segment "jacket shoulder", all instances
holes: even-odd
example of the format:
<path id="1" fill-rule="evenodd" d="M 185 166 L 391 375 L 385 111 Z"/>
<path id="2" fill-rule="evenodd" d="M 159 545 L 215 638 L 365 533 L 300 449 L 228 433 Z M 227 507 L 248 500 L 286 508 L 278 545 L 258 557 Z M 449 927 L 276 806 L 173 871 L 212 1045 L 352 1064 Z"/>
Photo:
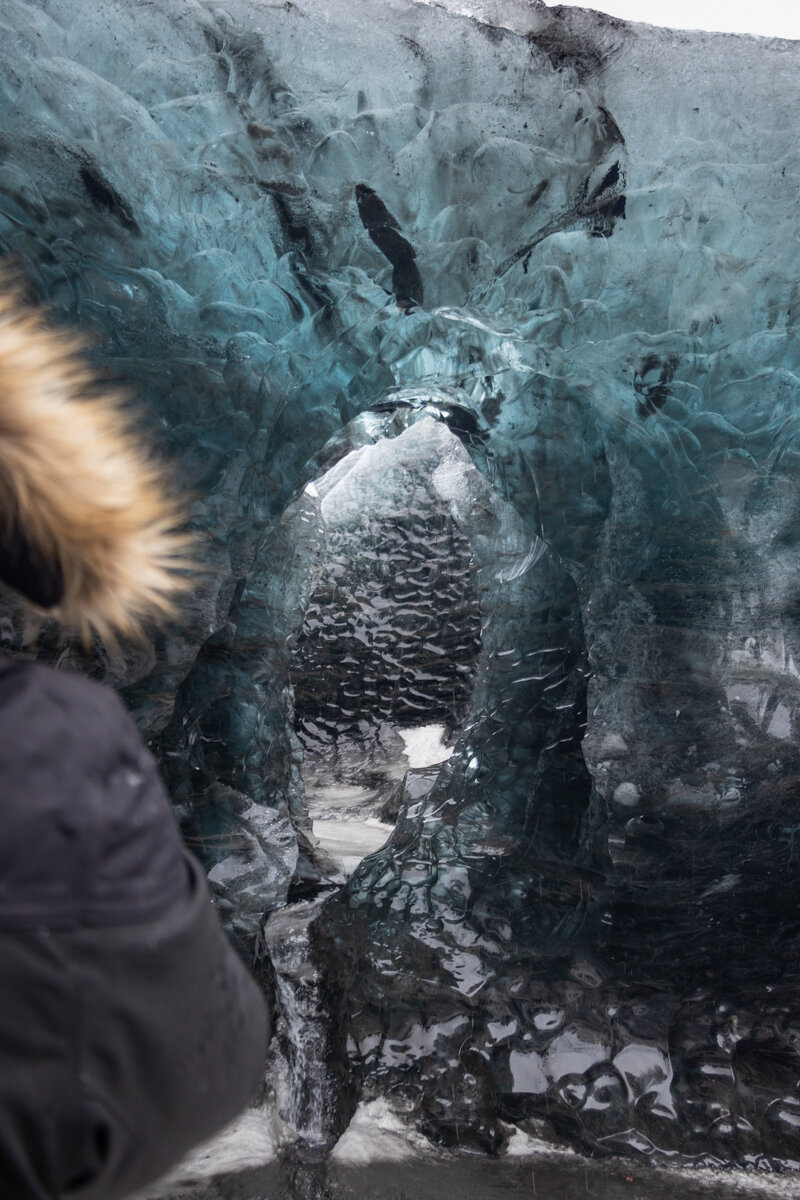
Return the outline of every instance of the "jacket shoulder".
<path id="1" fill-rule="evenodd" d="M 82 677 L 16 659 L 0 669 L 0 785 L 4 806 L 4 837 L 0 846 L 0 927 L 24 927 L 29 925 L 116 924 L 148 919 L 186 891 L 188 885 L 180 838 L 156 767 L 122 701 L 108 688 Z"/>

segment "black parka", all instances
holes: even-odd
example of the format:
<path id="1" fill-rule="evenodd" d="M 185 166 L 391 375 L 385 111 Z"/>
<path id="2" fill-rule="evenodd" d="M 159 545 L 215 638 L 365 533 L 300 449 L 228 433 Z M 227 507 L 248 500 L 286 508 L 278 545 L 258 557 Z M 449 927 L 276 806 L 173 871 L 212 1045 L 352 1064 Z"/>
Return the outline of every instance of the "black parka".
<path id="1" fill-rule="evenodd" d="M 0 1194 L 14 1200 L 115 1200 L 153 1180 L 194 1144 L 215 1132 L 243 1107 L 261 1080 L 268 1037 L 268 1020 L 262 995 L 221 933 L 202 870 L 183 847 L 157 769 L 118 697 L 88 679 L 18 659 L 0 661 L 0 1002 Z"/>

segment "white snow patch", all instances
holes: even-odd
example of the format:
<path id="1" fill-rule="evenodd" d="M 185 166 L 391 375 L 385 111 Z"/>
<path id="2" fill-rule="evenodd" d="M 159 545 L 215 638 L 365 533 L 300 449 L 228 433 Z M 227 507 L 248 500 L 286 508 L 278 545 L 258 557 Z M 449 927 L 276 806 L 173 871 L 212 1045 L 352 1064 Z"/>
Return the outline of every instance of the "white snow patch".
<path id="1" fill-rule="evenodd" d="M 411 1160 L 419 1157 L 420 1151 L 430 1150 L 430 1144 L 389 1110 L 384 1099 L 360 1103 L 350 1124 L 332 1151 L 331 1158 L 337 1162 L 349 1165 L 363 1165 L 373 1162 L 385 1162 Z"/>
<path id="2" fill-rule="evenodd" d="M 450 758 L 454 748 L 444 743 L 444 725 L 432 724 L 413 729 L 399 729 L 398 733 L 405 743 L 405 755 L 411 768 L 422 768 L 443 762 Z"/>
<path id="3" fill-rule="evenodd" d="M 511 1157 L 527 1157 L 547 1155 L 560 1155 L 575 1156 L 575 1151 L 569 1147 L 555 1145 L 542 1139 L 533 1136 L 516 1127 L 510 1127 L 512 1131 L 504 1155 Z"/>
<path id="4" fill-rule="evenodd" d="M 276 1126 L 276 1115 L 265 1108 L 249 1108 L 213 1138 L 198 1146 L 152 1188 L 137 1194 L 137 1200 L 147 1200 L 151 1196 L 162 1196 L 165 1184 L 173 1185 L 196 1179 L 204 1179 L 219 1174 L 242 1171 L 269 1163 L 276 1159 L 280 1136 Z"/>

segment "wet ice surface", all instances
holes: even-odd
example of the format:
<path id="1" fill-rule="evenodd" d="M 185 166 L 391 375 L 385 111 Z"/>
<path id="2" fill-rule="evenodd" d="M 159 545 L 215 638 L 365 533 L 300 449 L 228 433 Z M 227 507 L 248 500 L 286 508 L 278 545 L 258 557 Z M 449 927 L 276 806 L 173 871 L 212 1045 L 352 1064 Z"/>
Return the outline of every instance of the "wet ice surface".
<path id="1" fill-rule="evenodd" d="M 260 945 L 265 915 L 279 1010 L 273 1072 L 274 1107 L 313 1151 L 333 1146 L 360 1104 L 380 1102 L 437 1146 L 501 1153 L 514 1127 L 589 1151 L 792 1170 L 800 1159 L 800 886 L 796 808 L 800 706 L 798 583 L 798 46 L 787 42 L 646 30 L 596 15 L 513 3 L 474 4 L 479 21 L 435 5 L 386 0 L 377 25 L 370 5 L 316 0 L 288 6 L 171 1 L 8 0 L 0 14 L 0 235 L 59 318 L 88 329 L 101 368 L 134 384 L 159 447 L 174 458 L 210 568 L 192 592 L 182 628 L 113 658 L 62 646 L 46 626 L 35 651 L 66 668 L 88 669 L 122 687 L 161 763 L 188 841 L 204 860 L 229 931 L 246 958 Z M 409 765 L 405 742 L 419 724 L 444 724 L 451 754 L 440 768 Z M 21 648 L 23 622 L 9 614 L 0 625 L 3 646 Z"/>
<path id="2" fill-rule="evenodd" d="M 306 797 L 313 833 L 323 851 L 334 863 L 342 880 L 352 874 L 361 859 L 381 848 L 392 832 L 395 824 L 382 821 L 379 816 L 385 800 L 385 787 L 369 788 L 343 784 L 312 784 L 306 785 Z M 406 748 L 395 765 L 395 773 L 404 774 L 406 769 L 426 767 L 446 761 L 453 749 L 443 741 L 444 726 L 431 724 L 414 729 L 398 730 L 399 736 Z"/>

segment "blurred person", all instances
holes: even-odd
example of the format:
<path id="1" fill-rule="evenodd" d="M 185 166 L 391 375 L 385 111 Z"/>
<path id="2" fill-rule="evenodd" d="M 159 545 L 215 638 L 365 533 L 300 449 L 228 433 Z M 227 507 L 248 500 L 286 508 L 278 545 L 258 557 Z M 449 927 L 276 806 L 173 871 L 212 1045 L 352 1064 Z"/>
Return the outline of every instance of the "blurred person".
<path id="1" fill-rule="evenodd" d="M 261 1081 L 269 1031 L 264 998 L 222 934 L 201 868 L 183 846 L 155 765 L 120 699 L 111 690 L 74 673 L 56 671 L 27 658 L 0 655 L 0 1194 L 12 1200 L 116 1200 L 154 1180 L 195 1144 L 221 1128 L 244 1107 Z M 10 288 L 0 298 L 0 583 L 83 637 L 135 637 L 149 620 L 169 615 L 186 577 L 187 540 L 175 531 L 181 517 L 113 395 L 102 395 L 71 334 L 52 328 Z"/>

